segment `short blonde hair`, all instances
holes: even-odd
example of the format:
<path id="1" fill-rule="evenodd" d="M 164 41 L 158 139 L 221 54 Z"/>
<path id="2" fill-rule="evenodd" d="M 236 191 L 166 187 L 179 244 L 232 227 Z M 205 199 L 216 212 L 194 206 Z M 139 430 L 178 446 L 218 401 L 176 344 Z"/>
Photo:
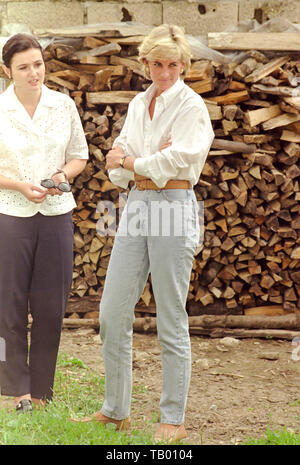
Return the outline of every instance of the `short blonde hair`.
<path id="1" fill-rule="evenodd" d="M 162 24 L 151 31 L 149 35 L 145 37 L 139 48 L 139 61 L 145 66 L 145 75 L 149 80 L 150 76 L 146 65 L 147 61 L 160 60 L 166 60 L 171 59 L 178 60 L 184 63 L 184 69 L 183 76 L 189 71 L 191 64 L 191 52 L 190 47 L 185 37 L 184 31 L 179 26 L 175 25 Z"/>

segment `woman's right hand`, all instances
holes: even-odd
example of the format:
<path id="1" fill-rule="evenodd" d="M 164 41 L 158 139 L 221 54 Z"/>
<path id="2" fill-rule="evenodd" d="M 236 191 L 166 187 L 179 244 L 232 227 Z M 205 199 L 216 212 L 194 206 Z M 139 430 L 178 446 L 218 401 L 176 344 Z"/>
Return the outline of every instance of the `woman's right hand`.
<path id="1" fill-rule="evenodd" d="M 21 183 L 21 184 L 18 190 L 21 193 L 30 201 L 36 203 L 42 203 L 45 199 L 47 195 L 47 190 L 45 190 L 31 183 Z"/>

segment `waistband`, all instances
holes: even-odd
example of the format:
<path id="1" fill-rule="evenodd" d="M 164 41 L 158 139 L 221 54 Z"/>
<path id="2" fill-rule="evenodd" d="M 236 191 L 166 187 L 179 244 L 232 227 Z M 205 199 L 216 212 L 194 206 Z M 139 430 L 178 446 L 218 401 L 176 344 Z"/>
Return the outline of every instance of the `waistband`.
<path id="1" fill-rule="evenodd" d="M 135 174 L 135 180 L 136 186 L 138 190 L 155 190 L 176 189 L 191 189 L 192 187 L 191 183 L 189 181 L 185 180 L 169 180 L 163 188 L 158 187 L 151 179 Z"/>

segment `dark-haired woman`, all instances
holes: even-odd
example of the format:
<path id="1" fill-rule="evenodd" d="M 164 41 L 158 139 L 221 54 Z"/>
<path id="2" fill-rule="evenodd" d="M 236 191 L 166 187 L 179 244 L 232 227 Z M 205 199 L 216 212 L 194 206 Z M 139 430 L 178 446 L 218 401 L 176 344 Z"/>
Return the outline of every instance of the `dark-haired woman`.
<path id="1" fill-rule="evenodd" d="M 35 38 L 24 34 L 18 34 L 8 39 L 2 51 L 3 70 L 13 82 L 0 97 L 0 317 L 0 336 L 5 348 L 5 360 L 0 362 L 0 383 L 1 395 L 14 396 L 17 412 L 32 410 L 32 404 L 42 404 L 52 399 L 55 368 L 63 318 L 72 280 L 73 248 L 73 228 L 71 212 L 76 205 L 67 180 L 73 178 L 85 168 L 88 150 L 79 116 L 74 102 L 66 95 L 49 89 L 44 85 L 45 67 L 41 46 Z M 33 319 L 28 350 L 27 331 L 28 307 Z"/>

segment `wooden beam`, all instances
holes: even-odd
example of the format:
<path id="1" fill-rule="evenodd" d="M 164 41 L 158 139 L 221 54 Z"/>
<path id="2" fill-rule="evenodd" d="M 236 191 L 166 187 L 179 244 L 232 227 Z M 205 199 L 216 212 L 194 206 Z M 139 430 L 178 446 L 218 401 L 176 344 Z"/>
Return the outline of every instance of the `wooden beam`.
<path id="1" fill-rule="evenodd" d="M 234 32 L 232 33 L 222 32 L 216 33 L 208 33 L 208 47 L 217 50 L 252 50 L 250 49 L 258 50 L 281 51 L 300 51 L 300 36 L 298 32 L 278 33 L 252 33 Z"/>
<path id="2" fill-rule="evenodd" d="M 154 28 L 151 26 L 142 25 L 132 22 L 128 25 L 120 22 L 117 26 L 116 23 L 102 23 L 99 26 L 95 25 L 73 26 L 64 28 L 51 28 L 37 29 L 33 30 L 33 34 L 39 37 L 84 37 L 91 36 L 104 38 L 105 37 L 121 37 L 146 35 Z"/>
<path id="3" fill-rule="evenodd" d="M 137 91 L 109 91 L 105 92 L 87 92 L 86 95 L 87 104 L 102 104 L 129 103 L 139 92 Z"/>

